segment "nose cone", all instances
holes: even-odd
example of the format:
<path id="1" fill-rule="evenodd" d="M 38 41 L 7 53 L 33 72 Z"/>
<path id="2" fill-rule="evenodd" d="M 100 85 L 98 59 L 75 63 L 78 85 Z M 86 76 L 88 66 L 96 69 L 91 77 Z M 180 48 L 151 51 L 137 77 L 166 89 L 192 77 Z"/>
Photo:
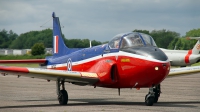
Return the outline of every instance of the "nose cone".
<path id="1" fill-rule="evenodd" d="M 163 51 L 156 47 L 150 46 L 146 46 L 144 47 L 137 47 L 131 48 L 121 49 L 121 51 L 127 52 L 140 55 L 150 57 L 154 59 L 161 60 L 159 61 L 164 61 L 168 60 L 168 58 Z"/>
<path id="2" fill-rule="evenodd" d="M 162 82 L 168 74 L 170 69 L 170 63 L 168 62 L 163 63 L 155 62 L 150 62 L 152 63 L 148 63 L 150 64 L 146 66 L 149 66 L 145 69 L 149 72 L 146 72 L 146 76 L 148 79 L 149 80 L 145 83 L 150 86 L 152 85 L 156 85 Z"/>

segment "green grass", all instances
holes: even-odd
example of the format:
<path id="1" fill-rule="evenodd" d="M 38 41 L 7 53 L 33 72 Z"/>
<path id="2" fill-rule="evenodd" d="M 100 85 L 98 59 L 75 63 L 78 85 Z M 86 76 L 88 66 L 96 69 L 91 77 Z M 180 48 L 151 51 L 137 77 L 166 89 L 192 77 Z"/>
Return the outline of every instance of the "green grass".
<path id="1" fill-rule="evenodd" d="M 198 63 L 193 64 L 190 66 L 200 66 L 200 62 Z M 180 66 L 171 66 L 171 68 L 180 68 Z M 187 67 L 187 66 L 186 65 L 186 67 Z"/>
<path id="2" fill-rule="evenodd" d="M 43 59 L 47 56 L 50 56 L 48 55 L 38 55 L 34 56 L 30 55 L 0 55 L 0 60 L 13 60 L 26 59 Z"/>
<path id="3" fill-rule="evenodd" d="M 35 56 L 29 55 L 0 55 L 0 60 L 15 60 L 30 59 L 43 59 L 47 56 L 49 55 L 39 55 Z M 7 66 L 11 66 L 26 67 L 39 67 L 39 64 L 0 64 L 0 65 Z"/>
<path id="4" fill-rule="evenodd" d="M 11 66 L 24 67 L 31 67 L 35 68 L 39 67 L 39 64 L 0 64 L 2 67 L 2 65 L 5 66 Z"/>
<path id="5" fill-rule="evenodd" d="M 200 62 L 198 63 L 192 64 L 192 66 L 200 66 Z"/>

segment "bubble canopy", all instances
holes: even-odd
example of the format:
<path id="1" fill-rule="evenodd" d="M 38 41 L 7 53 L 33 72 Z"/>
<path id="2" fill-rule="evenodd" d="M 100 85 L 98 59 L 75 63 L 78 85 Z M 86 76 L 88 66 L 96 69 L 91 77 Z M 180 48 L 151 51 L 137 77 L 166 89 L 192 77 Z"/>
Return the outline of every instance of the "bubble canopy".
<path id="1" fill-rule="evenodd" d="M 131 33 L 127 33 L 119 34 L 113 37 L 113 38 L 108 44 L 111 49 L 116 49 L 121 48 L 119 49 L 134 47 L 150 46 L 157 46 L 153 39 L 150 35 L 145 34 L 143 33 L 133 32 Z"/>

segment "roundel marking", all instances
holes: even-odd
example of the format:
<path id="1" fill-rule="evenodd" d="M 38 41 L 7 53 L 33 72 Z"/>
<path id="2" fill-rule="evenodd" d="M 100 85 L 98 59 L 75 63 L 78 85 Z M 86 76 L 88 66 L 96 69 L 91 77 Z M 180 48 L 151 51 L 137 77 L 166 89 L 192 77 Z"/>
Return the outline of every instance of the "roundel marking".
<path id="1" fill-rule="evenodd" d="M 69 58 L 67 62 L 67 69 L 68 71 L 72 71 L 72 60 Z"/>

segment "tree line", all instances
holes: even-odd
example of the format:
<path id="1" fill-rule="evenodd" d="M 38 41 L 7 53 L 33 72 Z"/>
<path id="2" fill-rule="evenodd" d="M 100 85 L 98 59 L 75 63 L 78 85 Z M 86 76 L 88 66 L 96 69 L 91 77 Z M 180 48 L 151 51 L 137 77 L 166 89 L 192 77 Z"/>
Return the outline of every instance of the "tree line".
<path id="1" fill-rule="evenodd" d="M 159 48 L 172 49 L 177 48 L 175 49 L 183 50 L 187 50 L 192 49 L 197 41 L 198 40 L 187 40 L 186 37 L 200 37 L 200 28 L 198 29 L 193 29 L 187 32 L 186 31 L 186 35 L 181 37 L 180 34 L 174 31 L 166 30 L 165 29 L 159 30 L 154 30 L 150 32 L 151 31 L 145 30 L 139 30 L 135 29 L 134 32 L 139 32 L 143 33 L 148 34 L 151 36 L 152 36 L 156 43 Z"/>
<path id="2" fill-rule="evenodd" d="M 7 31 L 4 29 L 0 31 L 0 48 L 4 48 L 19 49 L 29 49 L 36 43 L 43 43 L 46 48 L 50 48 L 54 47 L 52 45 L 53 40 L 52 37 L 53 36 L 52 31 L 51 29 L 47 29 L 40 31 L 32 31 L 20 34 L 21 35 L 18 35 L 11 30 L 9 31 Z M 89 39 L 66 39 L 64 35 L 62 35 L 65 43 L 69 48 L 81 48 L 88 47 L 90 46 L 89 41 Z M 103 43 L 95 40 L 92 40 L 91 42 L 93 46 L 99 45 Z"/>
<path id="3" fill-rule="evenodd" d="M 40 31 L 31 31 L 18 35 L 11 30 L 9 31 L 7 31 L 4 29 L 0 31 L 0 48 L 22 49 L 30 49 L 36 43 L 43 43 L 46 48 L 52 48 L 52 35 L 53 37 L 52 31 L 51 29 L 47 29 Z M 193 29 L 187 32 L 186 31 L 186 35 L 181 37 L 179 33 L 176 32 L 163 29 L 161 30 L 154 30 L 150 32 L 151 31 L 145 30 L 140 30 L 136 29 L 132 31 L 137 32 L 139 32 L 151 35 L 154 39 L 158 47 L 163 48 L 170 49 L 174 49 L 176 45 L 177 50 L 178 49 L 185 50 L 192 49 L 195 44 L 197 40 L 187 40 L 184 38 L 189 36 L 196 37 L 200 37 L 200 28 L 198 29 Z M 70 48 L 84 48 L 89 47 L 89 39 L 66 39 L 64 35 L 62 34 L 64 38 L 63 38 L 66 45 Z M 92 46 L 101 45 L 99 44 L 107 43 L 94 40 L 92 40 Z M 71 38 L 69 37 L 68 37 L 66 38 Z"/>

